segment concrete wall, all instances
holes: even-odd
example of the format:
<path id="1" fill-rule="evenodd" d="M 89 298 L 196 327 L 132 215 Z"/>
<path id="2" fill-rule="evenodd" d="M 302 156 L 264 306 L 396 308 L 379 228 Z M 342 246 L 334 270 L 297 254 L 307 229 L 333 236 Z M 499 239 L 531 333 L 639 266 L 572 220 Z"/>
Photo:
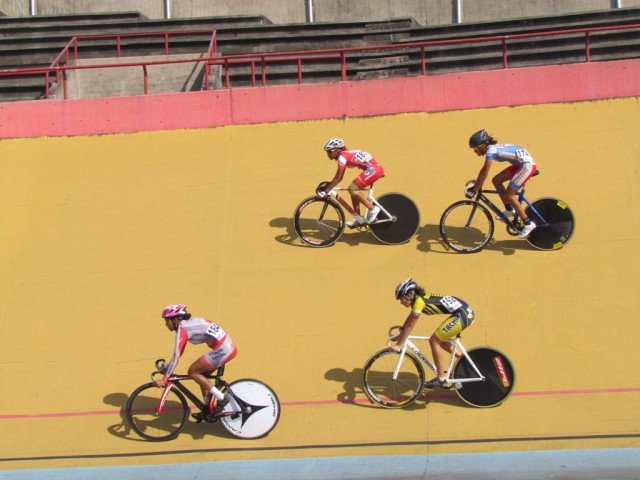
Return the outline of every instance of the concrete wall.
<path id="1" fill-rule="evenodd" d="M 438 25 L 452 23 L 460 17 L 463 22 L 472 22 L 532 16 L 540 16 L 599 10 L 621 7 L 640 7 L 640 0 L 313 0 L 311 12 L 307 10 L 307 0 L 230 0 L 224 1 L 200 0 L 108 0 L 35 0 L 36 14 L 45 15 L 90 12 L 137 11 L 152 19 L 166 18 L 165 6 L 169 4 L 169 16 L 173 18 L 258 14 L 263 14 L 275 23 L 300 23 L 306 21 L 311 13 L 317 22 L 356 20 L 377 20 L 398 17 L 412 17 L 422 25 Z M 0 0 L 0 11 L 9 16 L 26 16 L 30 14 L 30 0 Z"/>
<path id="2" fill-rule="evenodd" d="M 94 98 L 133 95 L 143 95 L 145 86 L 144 71 L 142 66 L 125 66 L 117 68 L 93 68 L 70 70 L 68 74 L 67 93 L 69 99 Z M 204 72 L 204 65 L 200 62 L 184 62 L 184 63 L 148 65 L 147 72 L 148 94 L 155 94 L 196 91 L 200 91 L 203 84 Z M 205 54 L 193 55 L 179 55 L 94 59 L 77 61 L 77 66 L 108 64 L 130 64 L 138 61 L 151 62 L 159 62 L 171 60 L 186 60 L 200 58 Z M 51 99 L 64 99 L 64 93 L 58 84 Z M 181 85 L 180 89 L 176 91 L 175 85 Z"/>

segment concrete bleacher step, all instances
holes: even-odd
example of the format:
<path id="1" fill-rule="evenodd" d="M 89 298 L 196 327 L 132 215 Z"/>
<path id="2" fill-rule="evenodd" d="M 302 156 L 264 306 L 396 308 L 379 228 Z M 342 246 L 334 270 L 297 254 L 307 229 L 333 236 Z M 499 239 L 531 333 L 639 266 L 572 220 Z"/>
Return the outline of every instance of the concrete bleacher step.
<path id="1" fill-rule="evenodd" d="M 274 25 L 263 16 L 226 17 L 162 20 L 150 20 L 128 13 L 119 18 L 103 16 L 87 22 L 75 17 L 66 25 L 64 18 L 39 19 L 34 25 L 22 19 L 22 27 L 0 20 L 0 69 L 49 65 L 73 35 L 118 34 L 167 31 L 206 30 L 216 29 L 219 54 L 223 55 L 286 52 L 396 44 L 397 49 L 375 51 L 365 50 L 347 53 L 348 78 L 352 80 L 422 74 L 419 50 L 405 47 L 408 42 L 538 32 L 583 27 L 640 24 L 640 8 L 626 8 L 607 11 L 432 27 L 421 27 L 411 18 L 397 18 L 381 21 L 311 23 Z M 432 74 L 483 69 L 503 68 L 501 42 L 431 46 L 426 49 L 427 73 Z M 584 61 L 584 39 L 581 34 L 508 41 L 509 66 L 539 65 L 565 62 Z M 591 60 L 640 57 L 637 30 L 593 34 L 591 38 Z M 340 62 L 306 59 L 303 63 L 303 83 L 313 83 L 341 80 Z M 121 40 L 121 55 L 125 57 L 141 57 L 158 54 L 164 50 L 164 39 L 143 36 Z M 170 36 L 170 54 L 206 53 L 210 40 L 210 33 Z M 295 61 L 267 65 L 267 85 L 289 84 L 298 82 L 298 69 Z M 79 59 L 115 57 L 115 39 L 82 40 Z M 253 81 L 249 65 L 235 65 L 230 72 L 232 88 L 251 85 Z M 24 88 L 37 98 L 44 88 L 33 90 L 32 82 L 24 81 Z M 11 95 L 5 95 L 0 81 L 0 100 L 15 99 L 15 84 Z"/>
<path id="2" fill-rule="evenodd" d="M 619 9 L 541 17 L 529 17 L 520 19 L 498 20 L 490 22 L 480 22 L 466 23 L 429 27 L 417 27 L 408 30 L 409 38 L 403 38 L 399 42 L 416 42 L 455 39 L 463 39 L 483 37 L 495 35 L 511 35 L 529 33 L 539 33 L 564 29 L 595 28 L 636 24 L 640 24 L 640 8 L 633 7 Z"/>

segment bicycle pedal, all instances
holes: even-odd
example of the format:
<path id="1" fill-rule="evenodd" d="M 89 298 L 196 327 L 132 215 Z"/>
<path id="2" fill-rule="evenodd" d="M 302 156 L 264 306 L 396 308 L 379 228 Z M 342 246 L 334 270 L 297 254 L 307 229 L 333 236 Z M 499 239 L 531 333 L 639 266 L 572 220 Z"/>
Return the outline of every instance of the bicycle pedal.
<path id="1" fill-rule="evenodd" d="M 212 414 L 208 414 L 204 416 L 204 421 L 207 423 L 214 423 L 218 421 L 218 417 Z"/>
<path id="2" fill-rule="evenodd" d="M 202 413 L 198 412 L 198 413 L 191 414 L 191 417 L 195 420 L 197 424 L 201 423 L 203 421 L 203 417 Z"/>

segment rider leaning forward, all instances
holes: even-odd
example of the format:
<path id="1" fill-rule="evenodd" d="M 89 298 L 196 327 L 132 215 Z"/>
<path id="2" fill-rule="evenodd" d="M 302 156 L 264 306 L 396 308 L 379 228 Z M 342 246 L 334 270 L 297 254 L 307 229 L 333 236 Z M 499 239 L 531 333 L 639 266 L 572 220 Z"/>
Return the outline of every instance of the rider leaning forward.
<path id="1" fill-rule="evenodd" d="M 513 217 L 516 212 L 523 221 L 524 226 L 518 236 L 525 239 L 536 228 L 536 224 L 528 218 L 517 197 L 517 192 L 536 172 L 536 164 L 528 151 L 520 146 L 509 144 L 501 144 L 483 129 L 470 136 L 469 145 L 479 157 L 485 155 L 485 162 L 479 173 L 475 183 L 465 193 L 468 198 L 473 198 L 482 187 L 494 160 L 500 162 L 507 162 L 511 165 L 493 177 L 492 181 L 495 188 L 499 193 L 505 206 L 504 217 Z M 508 186 L 505 191 L 504 184 L 508 180 Z"/>
<path id="2" fill-rule="evenodd" d="M 450 315 L 435 330 L 429 339 L 432 354 L 437 371 L 437 376 L 424 384 L 426 388 L 448 388 L 446 381 L 447 373 L 445 367 L 443 352 L 452 353 L 454 346 L 451 341 L 473 322 L 474 318 L 473 312 L 469 305 L 458 297 L 424 292 L 424 288 L 419 286 L 410 278 L 397 285 L 395 292 L 395 298 L 404 306 L 412 309 L 400 330 L 399 334 L 394 338 L 397 344 L 389 346 L 389 350 L 399 352 L 412 331 L 422 313 L 426 315 L 445 314 Z M 457 351 L 456 356 L 461 356 Z"/>
<path id="3" fill-rule="evenodd" d="M 207 405 L 210 413 L 218 413 L 231 400 L 227 392 L 223 393 L 210 382 L 206 375 L 219 368 L 234 358 L 237 353 L 237 349 L 231 338 L 223 328 L 207 319 L 199 317 L 191 317 L 184 304 L 174 304 L 165 307 L 162 313 L 162 317 L 168 330 L 176 332 L 174 351 L 172 358 L 164 370 L 164 377 L 155 381 L 157 387 L 164 387 L 177 365 L 180 358 L 184 351 L 187 342 L 194 344 L 206 343 L 210 349 L 206 354 L 195 360 L 188 370 L 188 375 L 201 386 L 205 406 Z M 196 413 L 195 418 L 201 420 Z"/>
<path id="4" fill-rule="evenodd" d="M 333 138 L 326 142 L 324 148 L 329 159 L 337 161 L 337 171 L 332 181 L 325 187 L 324 191 L 318 192 L 319 196 L 324 197 L 342 181 L 346 168 L 357 168 L 363 171 L 348 187 L 354 209 L 357 213 L 352 219 L 345 224 L 350 227 L 373 223 L 381 209 L 375 205 L 360 191 L 372 185 L 375 181 L 384 176 L 384 169 L 372 155 L 364 151 L 358 150 L 347 150 L 343 140 L 339 138 Z M 360 203 L 364 204 L 368 211 L 366 220 L 360 214 Z"/>

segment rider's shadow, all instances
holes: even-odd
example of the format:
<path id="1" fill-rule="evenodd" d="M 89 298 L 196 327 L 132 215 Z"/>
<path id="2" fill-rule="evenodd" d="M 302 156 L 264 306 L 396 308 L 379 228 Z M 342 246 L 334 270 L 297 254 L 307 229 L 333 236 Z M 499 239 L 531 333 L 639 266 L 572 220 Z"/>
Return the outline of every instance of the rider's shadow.
<path id="1" fill-rule="evenodd" d="M 147 442 L 149 441 L 138 436 L 132 429 L 126 416 L 125 409 L 128 398 L 128 395 L 123 393 L 113 393 L 105 396 L 103 400 L 105 404 L 114 406 L 119 408 L 120 422 L 107 427 L 108 433 L 124 440 Z M 191 417 L 179 435 L 189 435 L 195 440 L 204 438 L 211 435 L 223 438 L 235 438 L 217 423 L 212 424 L 204 423 L 197 424 Z M 157 400 L 154 396 L 150 401 L 157 404 Z M 191 412 L 198 411 L 194 407 Z M 158 419 L 152 421 L 163 421 Z"/>
<path id="2" fill-rule="evenodd" d="M 343 383 L 343 390 L 338 394 L 336 398 L 340 403 L 353 405 L 368 408 L 381 408 L 370 402 L 363 390 L 362 378 L 363 372 L 362 368 L 356 368 L 349 372 L 343 368 L 334 368 L 329 370 L 325 374 L 325 379 L 328 380 Z M 423 392 L 412 404 L 402 409 L 408 411 L 425 409 L 432 402 L 448 405 L 454 407 L 470 407 L 459 398 L 453 391 L 441 390 L 432 392 Z"/>
<path id="3" fill-rule="evenodd" d="M 447 247 L 440 235 L 439 225 L 425 225 L 419 228 L 417 235 L 418 245 L 417 249 L 423 252 L 443 253 L 450 254 L 459 255 L 459 253 Z M 494 237 L 483 250 L 495 251 L 500 252 L 504 255 L 512 255 L 519 250 L 536 250 L 529 243 L 523 240 L 519 239 L 501 240 L 497 242 Z"/>

